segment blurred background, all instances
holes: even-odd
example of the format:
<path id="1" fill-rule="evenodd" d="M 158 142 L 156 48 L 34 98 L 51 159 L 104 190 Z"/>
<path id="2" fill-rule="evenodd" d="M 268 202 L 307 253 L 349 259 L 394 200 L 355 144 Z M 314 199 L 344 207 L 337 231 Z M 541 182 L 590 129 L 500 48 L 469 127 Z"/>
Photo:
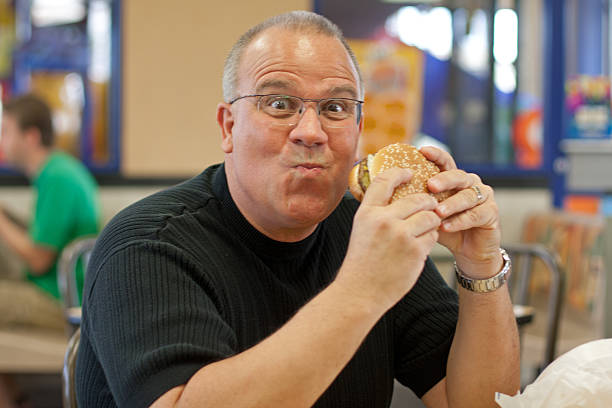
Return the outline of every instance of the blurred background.
<path id="1" fill-rule="evenodd" d="M 0 0 L 0 94 L 3 100 L 33 90 L 51 103 L 59 147 L 85 163 L 100 184 L 103 224 L 126 204 L 201 172 L 206 166 L 223 160 L 214 110 L 221 99 L 221 78 L 224 58 L 239 35 L 252 25 L 272 15 L 295 9 L 313 10 L 328 17 L 344 31 L 360 62 L 366 84 L 365 123 L 360 149 L 362 156 L 397 140 L 420 145 L 434 144 L 449 150 L 461 168 L 478 174 L 495 189 L 501 212 L 504 244 L 516 246 L 516 275 L 528 276 L 513 285 L 515 303 L 533 307 L 528 322 L 521 326 L 523 384 L 529 384 L 553 356 L 593 339 L 612 337 L 612 283 L 611 272 L 612 226 L 612 122 L 610 100 L 611 37 L 609 0 L 457 0 L 435 1 L 366 0 L 206 1 L 34 0 Z M 60 406 L 59 376 L 66 339 L 37 339 L 32 347 L 47 347 L 49 364 L 42 368 L 14 361 L 16 342 L 27 357 L 30 345 L 0 332 L 0 372 L 18 373 L 35 406 Z M 33 199 L 27 180 L 3 163 L 0 151 L 0 204 L 26 223 L 31 214 Z M 0 244 L 0 275 L 18 275 L 22 265 Z M 454 279 L 448 254 L 438 247 L 432 255 L 451 284 Z M 420 406 L 406 391 L 398 387 L 394 406 Z M 544 248 L 548 257 L 533 256 L 533 248 Z"/>

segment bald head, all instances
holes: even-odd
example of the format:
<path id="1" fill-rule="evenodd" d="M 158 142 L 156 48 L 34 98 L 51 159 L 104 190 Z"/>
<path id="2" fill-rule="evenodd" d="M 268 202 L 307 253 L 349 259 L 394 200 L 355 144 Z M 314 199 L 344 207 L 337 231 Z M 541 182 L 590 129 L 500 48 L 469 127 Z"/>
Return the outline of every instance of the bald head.
<path id="1" fill-rule="evenodd" d="M 363 96 L 363 82 L 357 61 L 353 53 L 338 27 L 326 18 L 318 14 L 306 11 L 295 11 L 272 17 L 253 27 L 241 36 L 232 48 L 226 60 L 223 75 L 223 96 L 225 101 L 228 102 L 238 96 L 236 92 L 238 84 L 238 75 L 240 62 L 245 50 L 252 42 L 257 37 L 265 31 L 273 27 L 308 34 L 316 34 L 328 36 L 336 39 L 341 42 L 350 58 L 359 77 L 360 96 Z"/>

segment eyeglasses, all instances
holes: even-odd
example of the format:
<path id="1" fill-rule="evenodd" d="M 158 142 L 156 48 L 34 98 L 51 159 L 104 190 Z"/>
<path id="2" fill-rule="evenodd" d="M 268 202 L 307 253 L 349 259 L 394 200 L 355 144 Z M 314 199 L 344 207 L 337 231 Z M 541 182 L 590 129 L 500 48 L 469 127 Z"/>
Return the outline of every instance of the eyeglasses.
<path id="1" fill-rule="evenodd" d="M 323 127 L 330 128 L 344 128 L 353 126 L 360 121 L 364 101 L 348 98 L 338 98 L 308 99 L 295 96 L 276 94 L 271 94 L 265 95 L 259 94 L 239 96 L 228 103 L 232 104 L 239 100 L 246 98 L 257 98 L 256 106 L 259 112 L 262 112 L 274 119 L 272 123 L 283 126 L 296 126 L 305 111 L 305 103 L 310 102 L 316 103 L 316 111 Z"/>

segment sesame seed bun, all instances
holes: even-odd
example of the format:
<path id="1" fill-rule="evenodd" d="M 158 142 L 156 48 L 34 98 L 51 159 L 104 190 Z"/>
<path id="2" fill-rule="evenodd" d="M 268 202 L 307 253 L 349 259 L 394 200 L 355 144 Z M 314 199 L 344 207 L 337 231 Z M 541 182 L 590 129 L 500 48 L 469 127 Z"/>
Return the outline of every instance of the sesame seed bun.
<path id="1" fill-rule="evenodd" d="M 361 201 L 366 190 L 370 182 L 379 174 L 393 167 L 407 168 L 411 170 L 413 175 L 409 183 L 403 184 L 396 188 L 392 197 L 391 202 L 410 194 L 419 193 L 427 193 L 436 198 L 439 202 L 449 197 L 451 192 L 431 193 L 427 187 L 427 180 L 440 172 L 440 170 L 437 165 L 429 160 L 413 146 L 407 144 L 395 143 L 382 148 L 375 155 L 370 155 L 355 166 L 351 171 L 349 178 L 349 189 L 353 195 L 357 200 Z"/>

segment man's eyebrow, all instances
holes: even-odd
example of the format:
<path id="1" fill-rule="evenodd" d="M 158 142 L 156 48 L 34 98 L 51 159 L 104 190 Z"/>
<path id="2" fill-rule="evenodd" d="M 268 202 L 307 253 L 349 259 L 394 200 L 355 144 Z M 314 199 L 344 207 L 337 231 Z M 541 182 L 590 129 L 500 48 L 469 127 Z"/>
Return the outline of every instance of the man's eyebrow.
<path id="1" fill-rule="evenodd" d="M 285 90 L 293 89 L 294 88 L 293 84 L 289 81 L 276 79 L 269 79 L 271 80 L 266 80 L 259 84 L 256 88 L 255 93 L 259 94 L 263 93 L 266 89 L 270 89 L 270 88 L 274 89 Z"/>
<path id="2" fill-rule="evenodd" d="M 295 89 L 296 85 L 291 81 L 276 79 L 268 79 L 257 85 L 255 92 L 257 94 L 261 94 L 270 89 L 282 91 L 290 91 Z M 339 85 L 331 88 L 326 94 L 332 97 L 339 97 L 347 95 L 347 93 L 349 98 L 358 99 L 358 92 L 352 85 Z"/>
<path id="3" fill-rule="evenodd" d="M 343 94 L 349 94 L 351 98 L 356 99 L 358 98 L 358 94 L 356 90 L 353 86 L 349 85 L 342 85 L 331 88 L 330 92 L 328 93 L 332 96 L 337 96 Z"/>

